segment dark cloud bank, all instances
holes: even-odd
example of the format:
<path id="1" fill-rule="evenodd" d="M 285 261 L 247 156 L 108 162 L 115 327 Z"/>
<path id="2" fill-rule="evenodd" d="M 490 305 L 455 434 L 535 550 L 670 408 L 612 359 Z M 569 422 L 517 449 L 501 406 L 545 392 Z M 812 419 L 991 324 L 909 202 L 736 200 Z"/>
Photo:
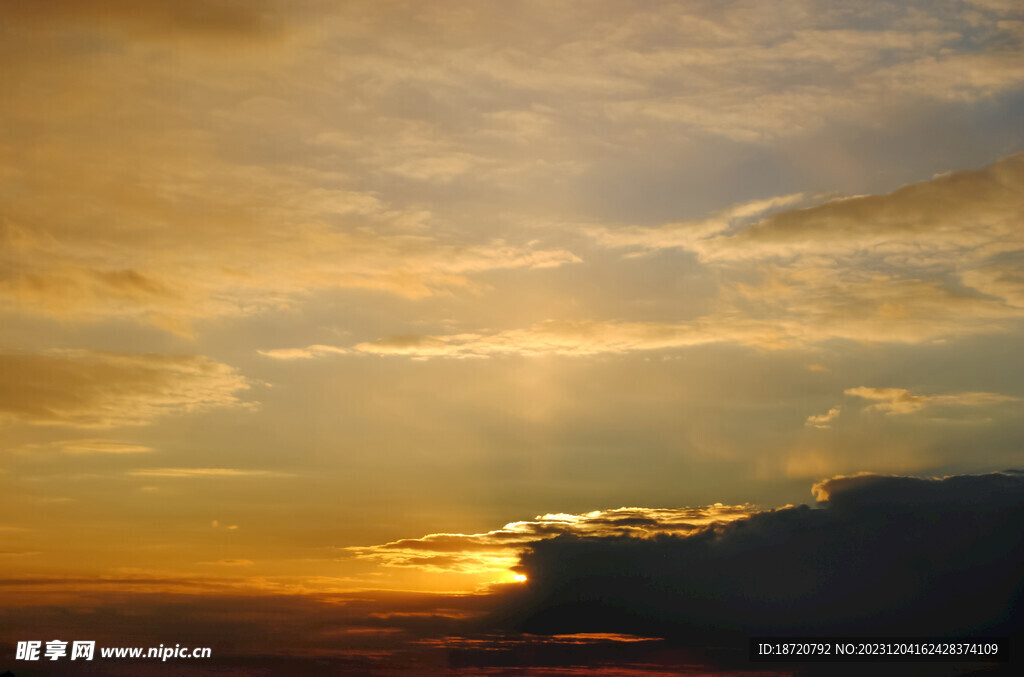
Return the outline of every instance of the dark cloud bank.
<path id="1" fill-rule="evenodd" d="M 500 625 L 538 634 L 611 632 L 661 637 L 674 646 L 733 647 L 721 655 L 731 663 L 743 663 L 747 637 L 793 635 L 826 636 L 847 635 L 874 636 L 1010 637 L 1012 646 L 1024 646 L 1024 473 L 1010 472 L 929 480 L 906 477 L 861 476 L 832 479 L 815 486 L 820 507 L 800 506 L 756 514 L 749 519 L 714 527 L 691 536 L 581 538 L 568 536 L 535 543 L 520 563 L 530 582 L 521 598 L 512 601 L 494 618 Z M 897 666 L 905 675 L 914 673 L 913 666 Z M 941 674 L 960 674 L 948 665 Z"/>
<path id="2" fill-rule="evenodd" d="M 751 518 L 684 537 L 658 536 L 650 539 L 561 537 L 536 543 L 522 559 L 522 570 L 529 576 L 528 600 L 508 613 L 523 629 L 540 632 L 628 632 L 666 637 L 716 637 L 726 632 L 745 635 L 786 634 L 1003 635 L 1020 630 L 1022 584 L 1024 580 L 1024 475 L 1017 472 L 930 480 L 902 477 L 863 476 L 831 479 L 816 487 L 826 500 L 818 510 L 803 506 L 755 514 Z"/>

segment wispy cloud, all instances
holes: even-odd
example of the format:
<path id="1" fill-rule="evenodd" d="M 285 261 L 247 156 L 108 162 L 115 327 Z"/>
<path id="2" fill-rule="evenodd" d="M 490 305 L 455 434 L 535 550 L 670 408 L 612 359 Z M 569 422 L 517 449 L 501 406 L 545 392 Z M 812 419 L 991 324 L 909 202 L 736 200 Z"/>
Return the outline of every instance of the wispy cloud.
<path id="1" fill-rule="evenodd" d="M 151 468 L 133 470 L 126 473 L 131 476 L 142 477 L 187 478 L 227 477 L 278 477 L 287 476 L 287 474 L 274 471 L 251 469 L 225 468 Z"/>
<path id="2" fill-rule="evenodd" d="M 261 355 L 275 359 L 282 360 L 309 359 L 331 354 L 349 354 L 351 351 L 345 348 L 335 346 L 323 345 L 311 345 L 305 348 L 258 350 L 257 352 Z"/>
<path id="3" fill-rule="evenodd" d="M 467 245 L 445 244 L 428 235 L 380 235 L 364 232 L 342 232 L 324 223 L 292 225 L 289 220 L 301 217 L 293 212 L 281 215 L 284 222 L 272 222 L 262 210 L 258 220 L 250 221 L 242 242 L 234 231 L 214 227 L 179 241 L 174 226 L 168 224 L 165 236 L 174 243 L 157 254 L 148 248 L 137 251 L 130 232 L 121 233 L 125 239 L 101 250 L 84 233 L 82 241 L 58 244 L 45 233 L 14 232 L 10 225 L 0 237 L 12 243 L 6 276 L 0 280 L 0 301 L 8 310 L 85 321 L 116 317 L 150 323 L 178 333 L 190 334 L 190 320 L 199 317 L 246 315 L 286 307 L 305 292 L 334 286 L 391 292 L 409 298 L 420 298 L 455 288 L 473 288 L 468 276 L 497 269 L 554 267 L 580 260 L 567 250 L 541 250 L 502 243 Z M 197 259 L 211 262 L 198 271 L 193 266 Z M 321 207 L 328 212 L 337 212 L 336 204 Z M 307 209 L 318 197 L 305 202 Z"/>
<path id="4" fill-rule="evenodd" d="M 48 425 L 98 429 L 143 425 L 163 416 L 204 410 L 216 407 L 237 407 L 248 406 L 237 396 L 249 388 L 249 382 L 231 367 L 202 356 L 184 356 L 65 350 L 40 353 L 0 352 L 0 368 L 6 376 L 0 387 L 0 412 L 5 418 L 35 425 Z M 91 444 L 77 446 L 78 453 L 93 453 L 103 448 L 107 454 L 125 448 L 93 439 Z M 75 453 L 73 443 L 67 453 Z"/>
<path id="5" fill-rule="evenodd" d="M 669 248 L 694 249 L 703 240 L 722 235 L 733 229 L 748 226 L 767 213 L 794 206 L 809 198 L 799 193 L 738 204 L 704 219 L 667 224 L 652 229 L 634 226 L 611 228 L 606 226 L 585 228 L 587 233 L 602 245 L 613 248 L 636 248 L 654 250 Z"/>
<path id="6" fill-rule="evenodd" d="M 656 228 L 589 229 L 596 241 L 611 248 L 682 249 L 694 252 L 720 279 L 716 312 L 691 320 L 676 322 L 622 322 L 611 320 L 542 323 L 526 328 L 494 332 L 390 337 L 355 345 L 354 351 L 418 357 L 476 357 L 507 354 L 593 355 L 731 342 L 763 348 L 799 347 L 832 339 L 872 342 L 921 343 L 951 337 L 1007 331 L 1011 322 L 1024 316 L 1024 287 L 1015 265 L 1000 259 L 1024 250 L 1017 222 L 1024 208 L 1024 155 L 1015 155 L 982 170 L 948 174 L 883 195 L 832 200 L 802 209 L 790 208 L 804 198 L 798 194 L 738 205 L 708 219 Z"/>
<path id="7" fill-rule="evenodd" d="M 838 406 L 830 408 L 825 414 L 809 416 L 805 423 L 806 426 L 824 429 L 831 427 L 831 422 L 840 415 L 841 408 Z"/>
<path id="8" fill-rule="evenodd" d="M 124 32 L 148 40 L 200 39 L 221 40 L 248 40 L 279 37 L 274 20 L 273 3 L 257 0 L 242 7 L 207 3 L 200 0 L 186 0 L 170 5 L 152 2 L 135 3 L 118 0 L 107 1 L 85 0 L 43 0 L 39 2 L 5 8 L 4 13 L 9 20 L 42 28 L 52 25 L 89 23 L 116 34 Z"/>
<path id="9" fill-rule="evenodd" d="M 153 451 L 152 447 L 115 440 L 99 438 L 83 438 L 57 441 L 43 444 L 30 444 L 19 447 L 17 451 L 25 453 L 54 452 L 73 455 L 116 454 L 129 454 L 148 453 Z"/>
<path id="10" fill-rule="evenodd" d="M 888 415 L 900 415 L 916 413 L 928 408 L 937 408 L 941 407 L 956 408 L 964 407 L 973 408 L 989 407 L 1012 402 L 1020 402 L 1019 398 L 996 393 L 982 392 L 965 392 L 948 394 L 928 395 L 915 394 L 904 388 L 879 388 L 862 386 L 845 390 L 845 394 L 876 402 L 867 409 L 884 412 Z"/>
<path id="11" fill-rule="evenodd" d="M 588 187 L 573 181 L 639 144 L 657 145 L 664 139 L 721 139 L 761 145 L 784 136 L 809 135 L 833 123 L 873 127 L 896 115 L 892 103 L 976 102 L 1021 89 L 1020 27 L 988 6 L 927 13 L 917 6 L 863 9 L 854 28 L 845 10 L 807 11 L 801 1 L 786 0 L 771 11 L 736 2 L 688 8 L 627 3 L 548 7 L 543 20 L 511 9 L 431 3 L 400 14 L 388 5 L 307 6 L 268 1 L 234 7 L 188 2 L 168 6 L 89 2 L 36 2 L 4 8 L 5 48 L 0 74 L 10 85 L 0 119 L 4 210 L 0 310 L 76 322 L 112 319 L 148 323 L 189 336 L 197 318 L 250 315 L 300 304 L 313 292 L 338 288 L 382 291 L 414 299 L 487 286 L 477 278 L 488 271 L 553 267 L 580 261 L 566 245 L 531 246 L 495 224 L 523 220 L 495 209 L 539 189 L 545 202 Z M 658 229 L 597 229 L 594 236 L 607 246 L 694 247 L 704 259 L 736 260 L 744 250 L 792 249 L 792 242 L 768 237 L 769 228 L 736 236 L 719 226 L 738 223 L 752 214 L 734 208 L 710 219 Z M 769 210 L 797 204 L 797 195 L 751 204 Z M 97 39 L 88 50 L 75 40 L 83 30 Z M 834 205 L 813 218 L 842 218 Z M 979 224 L 978 238 L 992 235 L 990 224 Z"/>
<path id="12" fill-rule="evenodd" d="M 1005 331 L 1005 320 L 1018 314 L 997 302 L 954 297 L 937 285 L 920 282 L 903 283 L 866 276 L 862 280 L 841 285 L 826 283 L 815 289 L 805 280 L 807 298 L 780 303 L 753 304 L 747 317 L 739 309 L 683 322 L 549 321 L 524 329 L 514 329 L 491 333 L 440 335 L 409 335 L 384 338 L 354 345 L 355 352 L 422 358 L 467 358 L 506 355 L 551 355 L 586 356 L 684 348 L 715 343 L 731 343 L 769 350 L 799 348 L 836 338 L 862 342 L 920 343 L 944 338 Z M 946 314 L 950 312 L 960 312 L 958 323 Z M 840 297 L 841 288 L 851 291 L 850 296 Z"/>

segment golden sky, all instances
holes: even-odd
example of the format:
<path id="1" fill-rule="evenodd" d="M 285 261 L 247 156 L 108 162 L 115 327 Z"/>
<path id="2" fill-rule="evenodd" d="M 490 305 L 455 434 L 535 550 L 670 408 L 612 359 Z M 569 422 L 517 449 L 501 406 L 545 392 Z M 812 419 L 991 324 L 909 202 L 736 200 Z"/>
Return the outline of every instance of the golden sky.
<path id="1" fill-rule="evenodd" d="M 1020 467 L 1024 397 L 1024 124 L 1024 16 L 1015 0 L 899 2 L 730 1 L 644 2 L 406 2 L 38 0 L 0 3 L 0 557 L 7 579 L 33 580 L 31 590 L 108 589 L 205 592 L 332 593 L 364 590 L 463 591 L 512 581 L 522 545 L 561 534 L 678 534 L 764 508 L 809 502 L 814 481 L 861 472 L 937 476 Z"/>

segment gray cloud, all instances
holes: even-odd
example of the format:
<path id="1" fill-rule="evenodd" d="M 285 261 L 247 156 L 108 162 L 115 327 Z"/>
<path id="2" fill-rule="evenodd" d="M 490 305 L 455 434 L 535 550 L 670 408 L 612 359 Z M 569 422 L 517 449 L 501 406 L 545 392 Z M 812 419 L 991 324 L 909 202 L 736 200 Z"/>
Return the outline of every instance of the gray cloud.
<path id="1" fill-rule="evenodd" d="M 868 475 L 830 479 L 813 487 L 817 497 L 825 502 L 816 510 L 805 506 L 775 510 L 685 536 L 664 535 L 653 539 L 566 536 L 533 544 L 520 565 L 530 580 L 520 607 L 509 616 L 522 628 L 543 632 L 622 632 L 676 638 L 685 642 L 729 641 L 758 634 L 823 636 L 855 633 L 908 636 L 1004 635 L 1024 630 L 1019 601 L 1024 586 L 1018 564 L 1024 555 L 1024 474 L 1010 473 L 930 479 Z"/>

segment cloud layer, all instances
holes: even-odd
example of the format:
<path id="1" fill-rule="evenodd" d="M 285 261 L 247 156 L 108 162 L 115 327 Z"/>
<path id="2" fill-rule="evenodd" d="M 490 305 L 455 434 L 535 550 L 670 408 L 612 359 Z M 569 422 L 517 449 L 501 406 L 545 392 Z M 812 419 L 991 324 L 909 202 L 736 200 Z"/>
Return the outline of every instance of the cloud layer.
<path id="1" fill-rule="evenodd" d="M 418 357 L 481 357 L 497 355 L 588 355 L 670 349 L 713 343 L 735 343 L 768 349 L 797 348 L 837 339 L 865 342 L 924 343 L 956 337 L 1007 332 L 1024 316 L 1019 276 L 1008 258 L 1024 252 L 1018 221 L 1024 210 L 1024 155 L 1015 155 L 982 170 L 953 173 L 883 195 L 836 199 L 802 209 L 788 208 L 804 199 L 800 194 L 740 205 L 708 219 L 649 229 L 591 229 L 590 233 L 604 246 L 642 250 L 679 249 L 691 252 L 720 280 L 715 313 L 678 322 L 597 320 L 543 322 L 524 329 L 444 335 L 413 335 L 384 338 L 354 345 L 355 352 Z"/>
<path id="2" fill-rule="evenodd" d="M 189 334 L 196 318 L 237 317 L 294 306 L 312 292 L 336 288 L 384 291 L 413 299 L 486 285 L 474 278 L 489 271 L 551 267 L 579 261 L 579 255 L 550 232 L 527 233 L 524 224 L 562 219 L 576 198 L 597 188 L 587 183 L 641 151 L 660 149 L 665 139 L 719 144 L 761 146 L 837 125 L 873 128 L 920 106 L 985 101 L 1021 89 L 1020 30 L 1012 9 L 980 4 L 937 13 L 926 3 L 858 11 L 802 0 L 788 0 L 771 12 L 742 1 L 685 6 L 609 2 L 544 8 L 542 21 L 531 12 L 438 2 L 406 12 L 359 3 L 345 7 L 265 1 L 240 7 L 187 2 L 167 8 L 155 3 L 44 2 L 5 8 L 0 73 L 10 83 L 0 126 L 2 184 L 0 310 L 78 322 L 115 318 Z M 603 227 L 592 231 L 605 246 L 688 247 L 707 260 L 730 261 L 782 254 L 878 247 L 888 260 L 942 256 L 957 248 L 983 249 L 1006 234 L 1005 216 L 1020 208 L 984 182 L 959 176 L 883 198 L 860 198 L 774 219 L 740 234 L 721 232 L 744 218 L 814 199 L 794 194 L 749 202 L 708 219 L 653 229 Z M 937 216 L 936 224 L 913 226 L 901 215 L 906 208 Z M 1000 165 L 1011 198 L 1020 170 Z M 960 216 L 971 216 L 972 228 L 948 231 Z M 913 233 L 928 236 L 930 244 L 907 243 Z"/>

